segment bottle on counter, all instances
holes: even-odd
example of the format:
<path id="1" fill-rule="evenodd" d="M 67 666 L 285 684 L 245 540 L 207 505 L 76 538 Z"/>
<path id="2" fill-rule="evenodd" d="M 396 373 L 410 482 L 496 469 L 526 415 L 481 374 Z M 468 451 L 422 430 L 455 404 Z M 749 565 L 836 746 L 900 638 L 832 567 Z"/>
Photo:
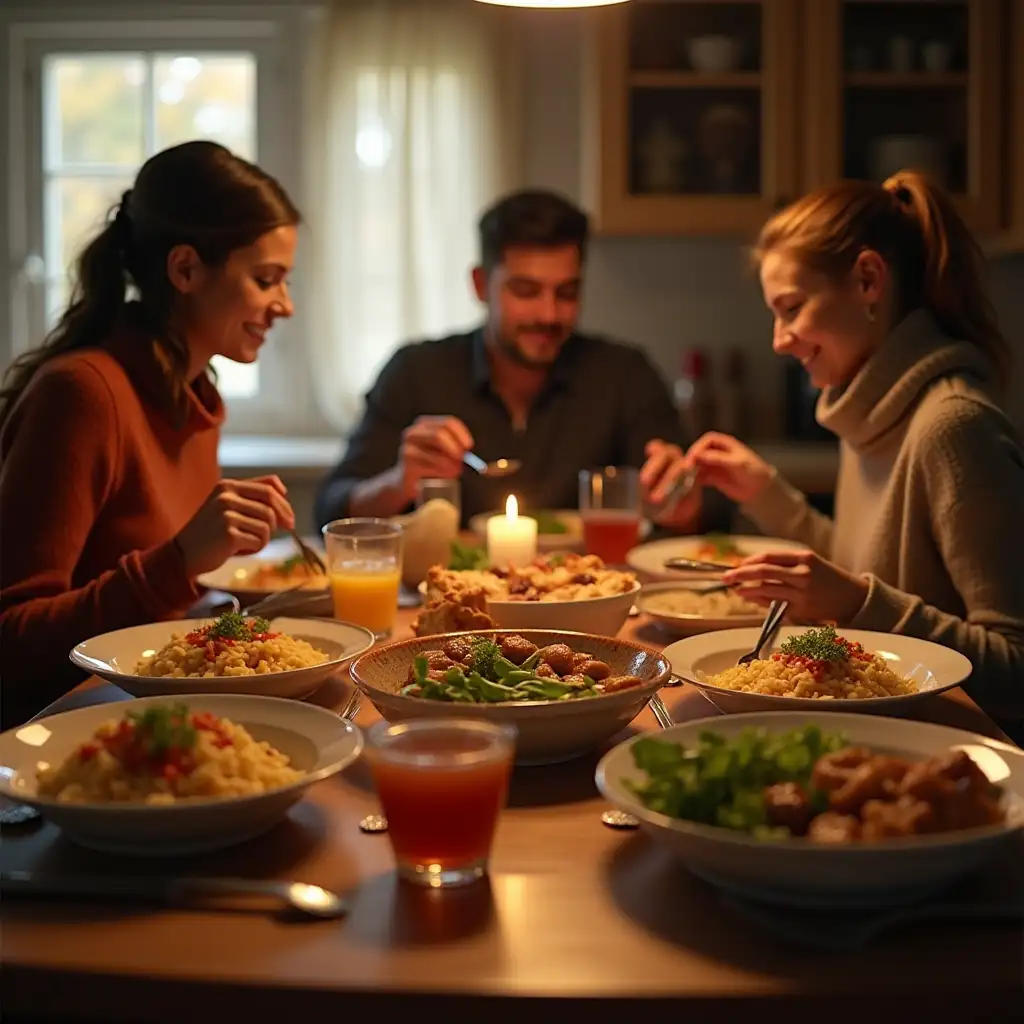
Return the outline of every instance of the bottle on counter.
<path id="1" fill-rule="evenodd" d="M 696 347 L 685 350 L 682 356 L 680 374 L 674 383 L 674 398 L 685 436 L 691 441 L 715 426 L 715 410 L 713 389 L 710 377 L 710 361 L 706 350 Z"/>
<path id="2" fill-rule="evenodd" d="M 734 347 L 726 354 L 721 392 L 719 401 L 717 429 L 740 439 L 746 438 L 749 430 L 749 396 L 746 392 L 745 377 L 745 361 L 743 352 Z"/>

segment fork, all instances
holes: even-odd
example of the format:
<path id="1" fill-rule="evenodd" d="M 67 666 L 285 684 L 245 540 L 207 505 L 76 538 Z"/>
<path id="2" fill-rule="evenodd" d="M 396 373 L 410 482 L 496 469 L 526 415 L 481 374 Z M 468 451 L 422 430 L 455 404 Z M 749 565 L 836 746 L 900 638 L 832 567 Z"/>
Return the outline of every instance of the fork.
<path id="1" fill-rule="evenodd" d="M 294 527 L 289 531 L 292 538 L 298 547 L 303 560 L 312 571 L 321 575 L 327 575 L 327 566 L 316 551 L 307 544 L 301 537 Z"/>
<path id="2" fill-rule="evenodd" d="M 746 665 L 758 659 L 763 648 L 773 640 L 781 625 L 782 619 L 788 607 L 788 601 L 772 601 L 762 626 L 761 632 L 755 647 L 749 652 L 741 656 L 737 662 L 738 666 Z"/>

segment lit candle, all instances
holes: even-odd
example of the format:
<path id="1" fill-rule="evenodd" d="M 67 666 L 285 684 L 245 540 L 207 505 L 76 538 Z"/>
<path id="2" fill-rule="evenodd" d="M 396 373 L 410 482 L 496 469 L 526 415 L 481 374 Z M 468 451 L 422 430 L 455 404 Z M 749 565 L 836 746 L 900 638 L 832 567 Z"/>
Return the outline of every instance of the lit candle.
<path id="1" fill-rule="evenodd" d="M 487 521 L 486 539 L 489 561 L 492 566 L 505 567 L 511 565 L 522 567 L 533 561 L 536 557 L 537 545 L 538 524 L 536 519 L 518 515 L 518 504 L 514 494 L 507 498 L 505 515 L 493 515 Z"/>

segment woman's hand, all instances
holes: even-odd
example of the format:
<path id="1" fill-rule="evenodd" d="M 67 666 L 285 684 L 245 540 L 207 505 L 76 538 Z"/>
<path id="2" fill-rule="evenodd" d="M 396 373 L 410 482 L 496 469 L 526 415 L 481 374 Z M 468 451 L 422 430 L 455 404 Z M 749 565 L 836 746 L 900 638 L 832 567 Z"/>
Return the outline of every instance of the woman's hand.
<path id="1" fill-rule="evenodd" d="M 741 564 L 722 574 L 723 583 L 742 585 L 742 596 L 764 606 L 776 599 L 789 601 L 788 617 L 805 622 L 833 622 L 843 626 L 849 624 L 861 609 L 867 597 L 869 587 L 866 579 L 851 573 L 809 551 L 770 551 L 746 558 Z"/>
<path id="2" fill-rule="evenodd" d="M 651 509 L 653 520 L 660 525 L 680 530 L 697 530 L 702 504 L 700 487 L 696 485 L 679 498 L 666 503 L 678 483 L 691 469 L 681 449 L 677 445 L 658 439 L 648 441 L 645 447 L 646 460 L 640 471 L 639 480 L 644 504 Z"/>
<path id="3" fill-rule="evenodd" d="M 686 452 L 686 463 L 697 470 L 697 480 L 700 485 L 714 487 L 734 501 L 742 503 L 752 500 L 770 483 L 774 473 L 774 469 L 750 448 L 730 435 L 713 432 L 704 433 Z"/>
<path id="4" fill-rule="evenodd" d="M 246 480 L 221 480 L 199 510 L 178 534 L 175 539 L 183 555 L 186 571 L 190 579 L 217 568 L 233 555 L 254 553 L 266 546 L 276 528 L 293 529 L 295 525 L 294 513 L 287 499 L 285 486 L 276 475 Z"/>

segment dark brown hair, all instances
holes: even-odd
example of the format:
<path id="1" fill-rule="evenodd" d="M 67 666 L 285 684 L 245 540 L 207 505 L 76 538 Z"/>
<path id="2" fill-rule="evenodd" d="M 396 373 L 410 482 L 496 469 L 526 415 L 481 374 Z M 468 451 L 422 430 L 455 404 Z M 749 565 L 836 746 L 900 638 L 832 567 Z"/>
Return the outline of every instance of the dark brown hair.
<path id="1" fill-rule="evenodd" d="M 581 260 L 585 258 L 589 232 L 589 219 L 587 214 L 561 195 L 547 190 L 531 189 L 513 193 L 498 201 L 484 212 L 479 221 L 480 251 L 481 264 L 488 272 L 502 262 L 506 248 L 514 246 L 549 247 L 577 245 Z"/>
<path id="2" fill-rule="evenodd" d="M 1002 381 L 1007 378 L 1013 360 L 1010 346 L 1000 331 L 986 281 L 984 256 L 946 191 L 921 172 L 906 170 L 893 175 L 881 185 L 865 181 L 844 181 L 809 194 L 774 215 L 764 226 L 752 254 L 757 265 L 771 251 L 782 250 L 805 265 L 837 281 L 849 273 L 860 253 L 869 249 L 878 253 L 894 272 L 901 314 L 922 306 L 928 309 L 948 336 L 975 343 L 989 358 Z"/>
<path id="3" fill-rule="evenodd" d="M 0 428 L 5 423 L 18 398 L 41 367 L 57 355 L 105 341 L 125 314 L 129 284 L 137 290 L 137 302 L 131 305 L 141 329 L 161 347 L 169 367 L 172 399 L 185 387 L 190 357 L 185 340 L 172 330 L 171 320 L 176 294 L 165 269 L 169 252 L 178 245 L 192 245 L 207 266 L 222 266 L 232 251 L 250 245 L 271 229 L 299 224 L 301 216 L 280 184 L 266 172 L 211 141 L 192 141 L 163 150 L 141 166 L 133 186 L 109 212 L 106 224 L 77 257 L 74 288 L 69 305 L 42 344 L 18 358 L 6 371 L 0 391 Z"/>

